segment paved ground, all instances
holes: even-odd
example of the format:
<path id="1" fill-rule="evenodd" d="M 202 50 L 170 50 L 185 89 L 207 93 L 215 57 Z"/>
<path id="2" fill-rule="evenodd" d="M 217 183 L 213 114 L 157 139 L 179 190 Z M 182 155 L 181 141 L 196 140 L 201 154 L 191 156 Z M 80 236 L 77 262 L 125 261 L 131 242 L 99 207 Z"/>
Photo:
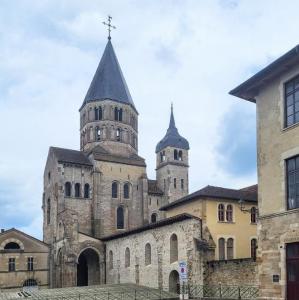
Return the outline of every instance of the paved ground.
<path id="1" fill-rule="evenodd" d="M 101 300 L 142 300 L 149 299 L 153 300 L 160 299 L 178 299 L 178 295 L 173 294 L 155 289 L 144 287 L 139 286 L 131 284 L 123 284 L 121 285 L 106 285 L 82 287 L 78 287 L 55 289 L 46 289 L 37 291 L 23 292 L 0 292 L 0 300 L 19 300 L 23 298 L 27 298 L 28 300 L 45 299 L 68 300 L 66 299 L 90 300 L 94 299 Z"/>

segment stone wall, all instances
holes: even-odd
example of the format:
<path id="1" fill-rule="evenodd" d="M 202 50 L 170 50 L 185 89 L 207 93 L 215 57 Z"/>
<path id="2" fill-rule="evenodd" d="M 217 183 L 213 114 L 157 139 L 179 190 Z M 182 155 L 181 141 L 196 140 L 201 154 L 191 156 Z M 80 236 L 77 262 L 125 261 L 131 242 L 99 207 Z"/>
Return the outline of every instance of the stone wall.
<path id="1" fill-rule="evenodd" d="M 178 261 L 187 261 L 189 282 L 202 284 L 202 263 L 203 259 L 202 252 L 197 250 L 194 238 L 200 239 L 201 233 L 201 226 L 199 218 L 186 220 L 136 233 L 108 241 L 106 241 L 106 263 L 107 269 L 106 271 L 108 284 L 117 283 L 135 283 L 151 287 L 158 288 L 169 289 L 169 278 L 170 274 L 173 270 L 178 271 Z M 170 259 L 170 239 L 173 234 L 177 234 L 178 246 L 178 255 L 176 260 L 172 262 Z M 146 265 L 145 254 L 145 247 L 148 242 L 151 246 L 151 263 Z M 126 264 L 126 250 L 128 247 L 130 254 L 129 264 Z M 113 259 L 111 263 L 111 252 Z"/>
<path id="2" fill-rule="evenodd" d="M 204 280 L 204 284 L 209 285 L 220 285 L 218 284 L 227 285 L 243 286 L 246 285 L 253 285 L 257 286 L 258 284 L 257 263 L 250 258 L 246 259 L 237 259 L 221 261 L 211 261 L 207 262 L 205 269 Z"/>

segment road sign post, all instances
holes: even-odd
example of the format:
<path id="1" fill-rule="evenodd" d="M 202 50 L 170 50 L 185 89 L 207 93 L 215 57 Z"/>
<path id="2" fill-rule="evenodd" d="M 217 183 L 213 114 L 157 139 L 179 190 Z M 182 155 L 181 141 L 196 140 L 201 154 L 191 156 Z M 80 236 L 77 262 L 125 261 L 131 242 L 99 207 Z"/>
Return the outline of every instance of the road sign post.
<path id="1" fill-rule="evenodd" d="M 179 263 L 179 267 L 180 285 L 180 299 L 184 299 L 182 300 L 188 299 L 188 291 L 187 287 L 188 281 L 187 264 L 186 261 L 180 261 Z"/>

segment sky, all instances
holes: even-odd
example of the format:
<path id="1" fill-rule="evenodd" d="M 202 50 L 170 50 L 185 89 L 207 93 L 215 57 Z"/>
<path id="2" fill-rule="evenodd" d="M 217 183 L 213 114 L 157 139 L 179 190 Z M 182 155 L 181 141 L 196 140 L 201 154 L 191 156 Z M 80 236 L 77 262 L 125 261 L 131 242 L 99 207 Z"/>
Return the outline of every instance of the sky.
<path id="1" fill-rule="evenodd" d="M 148 177 L 155 179 L 155 146 L 164 136 L 168 127 L 171 101 L 173 102 L 176 124 L 179 131 L 190 142 L 190 193 L 209 184 L 230 188 L 240 188 L 256 183 L 256 135 L 255 104 L 230 96 L 228 92 L 298 43 L 298 1 L 264 0 L 165 0 L 161 1 L 137 0 L 39 0 L 0 0 L 0 128 L 0 227 L 7 229 L 13 226 L 42 239 L 42 210 L 43 172 L 50 145 L 79 150 L 79 110 L 107 42 L 107 31 L 102 23 L 110 13 L 117 29 L 112 32 L 112 42 L 130 91 L 139 114 L 139 155 L 146 158 Z"/>

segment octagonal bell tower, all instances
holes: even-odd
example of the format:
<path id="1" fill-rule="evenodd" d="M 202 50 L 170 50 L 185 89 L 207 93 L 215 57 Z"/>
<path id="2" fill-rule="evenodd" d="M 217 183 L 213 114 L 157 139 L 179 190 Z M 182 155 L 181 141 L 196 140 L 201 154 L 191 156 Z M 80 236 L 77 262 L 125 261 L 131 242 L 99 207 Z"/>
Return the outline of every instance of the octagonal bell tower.
<path id="1" fill-rule="evenodd" d="M 136 109 L 125 80 L 111 42 L 111 38 L 109 38 L 102 57 L 80 110 L 80 149 L 85 152 L 89 152 L 99 145 L 113 155 L 129 156 L 138 152 L 138 113 Z"/>
<path id="2" fill-rule="evenodd" d="M 178 130 L 175 125 L 173 110 L 173 106 L 171 106 L 171 113 L 169 127 L 165 136 L 156 146 L 156 175 L 159 187 L 167 197 L 169 203 L 174 201 L 188 194 L 189 190 L 188 161 L 188 156 L 189 144 L 186 139 L 179 135 Z"/>

